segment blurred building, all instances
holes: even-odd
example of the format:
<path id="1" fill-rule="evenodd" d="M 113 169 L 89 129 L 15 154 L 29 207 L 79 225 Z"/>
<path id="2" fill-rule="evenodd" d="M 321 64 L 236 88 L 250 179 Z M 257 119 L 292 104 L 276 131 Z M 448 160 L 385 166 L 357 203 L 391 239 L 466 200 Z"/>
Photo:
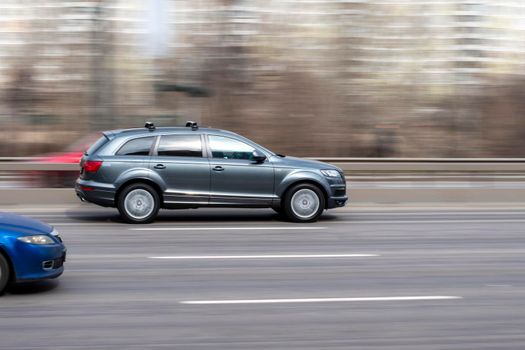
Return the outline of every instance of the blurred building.
<path id="1" fill-rule="evenodd" d="M 109 128 L 139 126 L 147 119 L 162 125 L 172 125 L 193 118 L 204 124 L 238 131 L 282 153 L 316 156 L 500 157 L 525 157 L 524 89 L 525 59 L 525 3 L 518 0 L 435 0 L 431 1 L 319 0 L 114 0 L 101 1 L 28 0 L 2 0 L 0 6 L 0 155 L 26 155 L 58 149 L 86 132 Z"/>

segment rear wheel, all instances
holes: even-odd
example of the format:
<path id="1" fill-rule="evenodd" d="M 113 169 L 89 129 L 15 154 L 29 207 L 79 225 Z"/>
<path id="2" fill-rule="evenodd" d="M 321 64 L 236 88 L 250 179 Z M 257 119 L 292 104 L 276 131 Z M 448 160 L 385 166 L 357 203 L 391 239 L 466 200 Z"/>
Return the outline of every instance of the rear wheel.
<path id="1" fill-rule="evenodd" d="M 298 222 L 312 222 L 317 221 L 324 211 L 325 205 L 325 199 L 323 193 L 317 186 L 310 184 L 298 184 L 287 191 L 283 199 L 283 204 L 284 212 L 291 221 Z"/>
<path id="2" fill-rule="evenodd" d="M 9 276 L 10 272 L 9 269 L 9 265 L 7 261 L 4 256 L 0 253 L 0 295 L 2 294 L 9 280 Z"/>
<path id="3" fill-rule="evenodd" d="M 120 194 L 118 200 L 118 209 L 121 215 L 126 222 L 135 224 L 148 223 L 152 222 L 157 215 L 160 208 L 160 197 L 156 190 L 147 184 L 138 183 L 127 186 Z"/>

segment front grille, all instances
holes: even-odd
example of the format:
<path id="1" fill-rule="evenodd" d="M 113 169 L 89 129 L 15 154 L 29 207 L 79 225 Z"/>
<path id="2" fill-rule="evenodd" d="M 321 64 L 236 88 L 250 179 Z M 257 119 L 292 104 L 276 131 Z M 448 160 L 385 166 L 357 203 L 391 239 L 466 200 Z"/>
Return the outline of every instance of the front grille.
<path id="1" fill-rule="evenodd" d="M 54 260 L 53 267 L 55 269 L 57 269 L 63 266 L 65 258 L 64 257 L 60 257 L 62 258 L 56 259 Z"/>

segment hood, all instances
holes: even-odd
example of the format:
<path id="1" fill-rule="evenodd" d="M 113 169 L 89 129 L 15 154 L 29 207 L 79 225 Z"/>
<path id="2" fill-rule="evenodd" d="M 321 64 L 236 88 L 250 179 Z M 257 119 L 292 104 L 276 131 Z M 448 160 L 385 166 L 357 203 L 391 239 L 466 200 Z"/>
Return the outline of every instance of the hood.
<path id="1" fill-rule="evenodd" d="M 283 158 L 277 156 L 272 158 L 275 165 L 286 167 L 302 168 L 306 168 L 319 170 L 324 169 L 331 169 L 341 171 L 338 167 L 330 164 L 318 161 L 295 157 L 287 156 Z"/>
<path id="2" fill-rule="evenodd" d="M 22 235 L 33 234 L 49 234 L 52 230 L 51 226 L 42 222 L 38 220 L 27 217 L 5 212 L 0 212 L 0 230 L 5 230 Z"/>

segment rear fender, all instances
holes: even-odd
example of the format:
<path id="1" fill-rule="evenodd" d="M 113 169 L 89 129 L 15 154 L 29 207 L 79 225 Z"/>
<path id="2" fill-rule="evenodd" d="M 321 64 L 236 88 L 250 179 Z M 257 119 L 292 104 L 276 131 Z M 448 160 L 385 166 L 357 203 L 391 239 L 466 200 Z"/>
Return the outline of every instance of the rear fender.
<path id="1" fill-rule="evenodd" d="M 132 181 L 137 181 L 141 179 L 148 180 L 153 182 L 157 184 L 163 193 L 167 188 L 166 184 L 162 178 L 158 173 L 151 170 L 147 168 L 135 168 L 124 172 L 119 176 L 115 182 L 115 186 L 117 189 L 127 182 Z"/>

